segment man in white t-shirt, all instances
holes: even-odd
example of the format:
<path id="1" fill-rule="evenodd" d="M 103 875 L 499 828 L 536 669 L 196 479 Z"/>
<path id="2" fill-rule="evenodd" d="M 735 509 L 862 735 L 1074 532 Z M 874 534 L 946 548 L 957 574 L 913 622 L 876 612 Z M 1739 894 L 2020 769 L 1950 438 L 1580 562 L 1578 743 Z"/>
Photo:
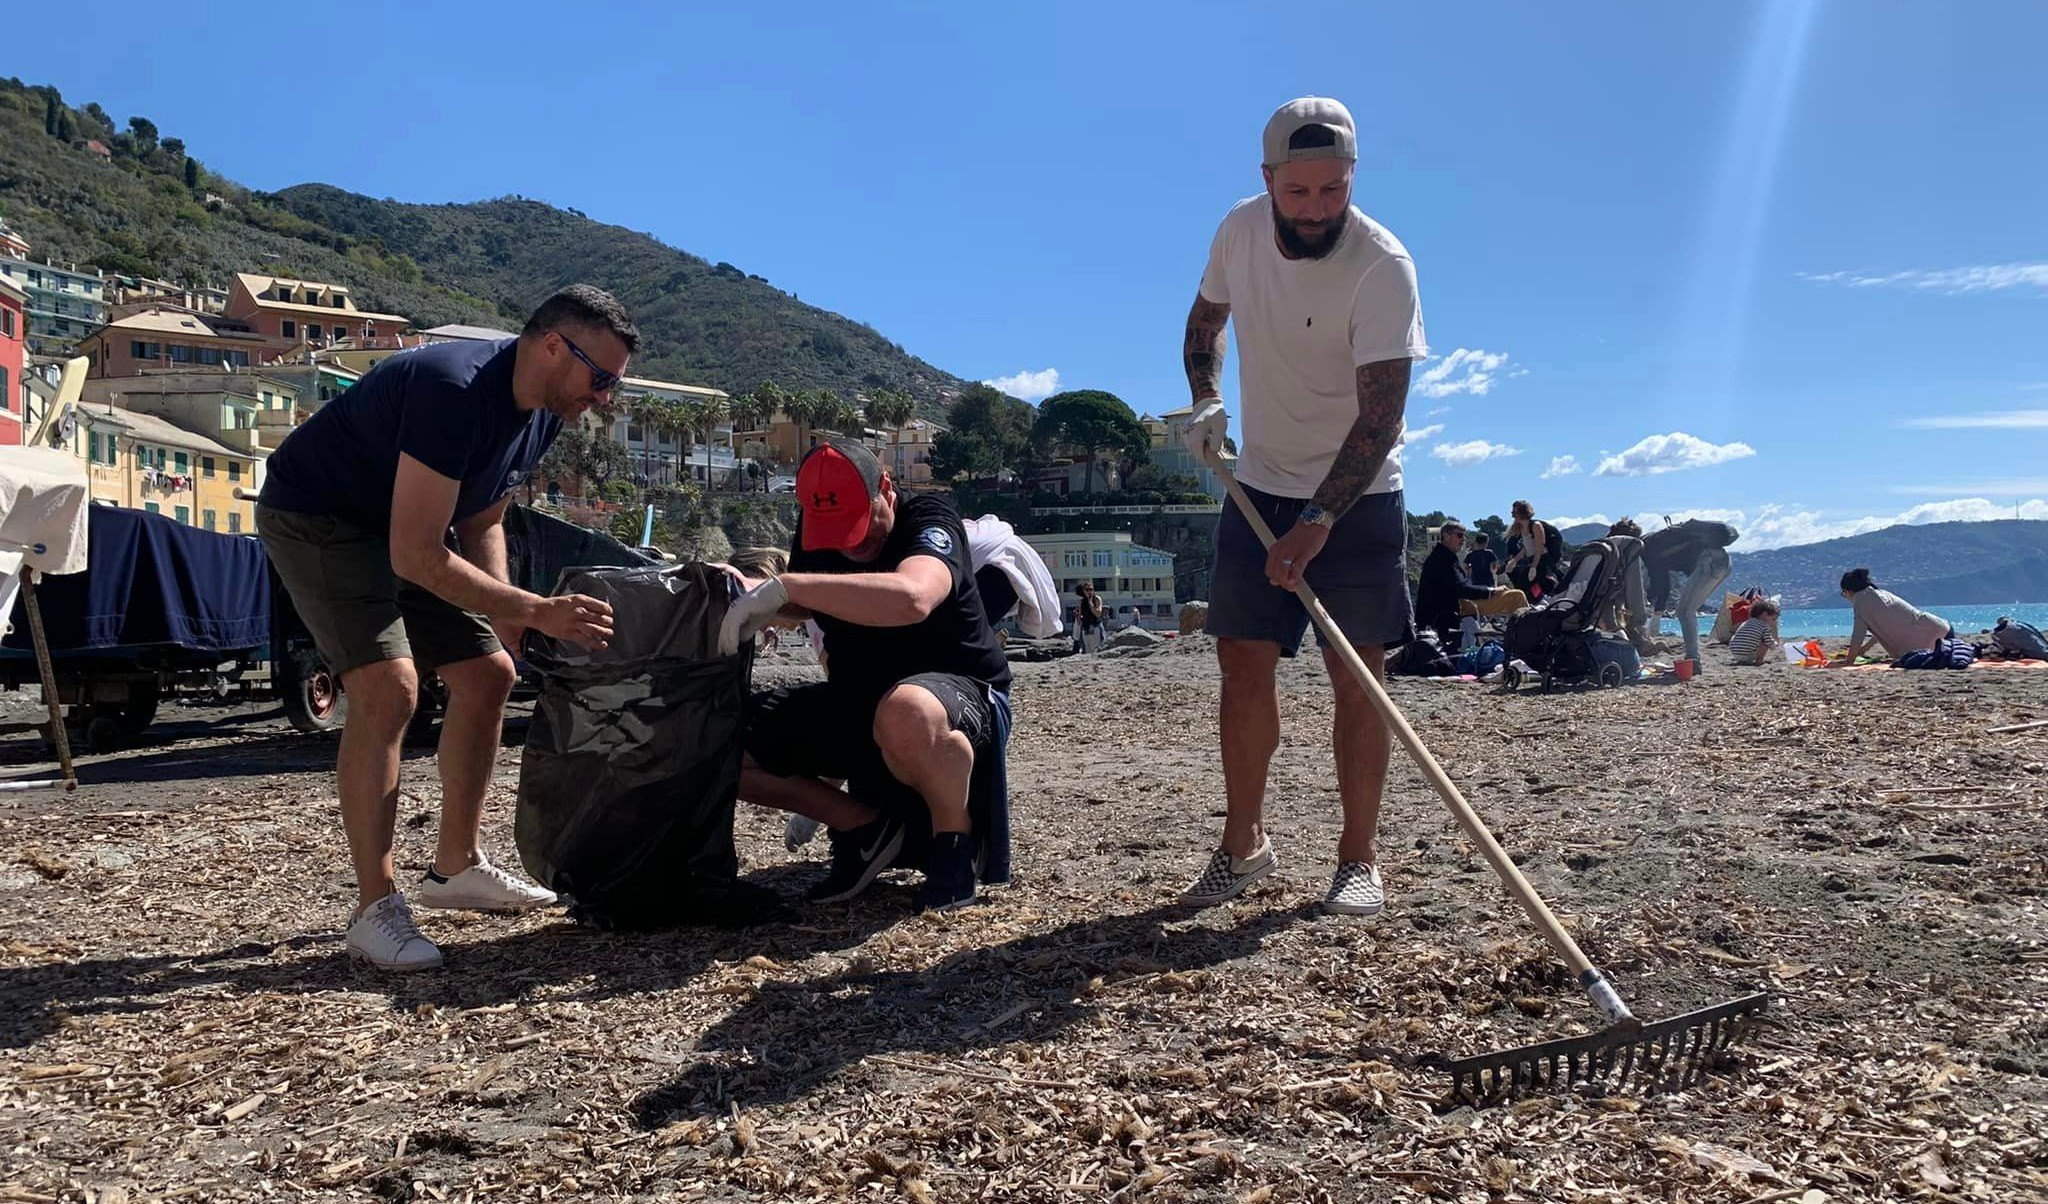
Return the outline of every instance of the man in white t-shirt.
<path id="1" fill-rule="evenodd" d="M 1343 104 L 1311 96 L 1285 104 L 1269 119 L 1264 136 L 1264 193 L 1236 204 L 1216 234 L 1186 330 L 1185 363 L 1196 411 L 1183 436 L 1196 455 L 1222 444 L 1227 427 L 1220 389 L 1227 324 L 1235 323 L 1242 430 L 1237 476 L 1278 539 L 1269 554 L 1234 504 L 1226 505 L 1216 537 L 1207 630 L 1216 637 L 1223 678 L 1220 726 L 1228 811 L 1222 841 L 1183 898 L 1203 906 L 1233 898 L 1278 865 L 1261 816 L 1269 763 L 1279 741 L 1277 661 L 1296 652 L 1309 620 L 1294 590 L 1305 578 L 1371 670 L 1384 673 L 1384 647 L 1409 639 L 1412 621 L 1405 563 L 1405 515 L 1398 455 L 1412 363 L 1427 356 L 1414 267 L 1401 242 L 1350 203 L 1357 150 L 1355 124 Z M 1385 899 L 1376 863 L 1376 825 L 1390 751 L 1390 733 L 1340 658 L 1323 648 L 1335 695 L 1334 740 L 1344 819 L 1336 872 L 1324 908 L 1340 914 L 1374 915 Z"/>

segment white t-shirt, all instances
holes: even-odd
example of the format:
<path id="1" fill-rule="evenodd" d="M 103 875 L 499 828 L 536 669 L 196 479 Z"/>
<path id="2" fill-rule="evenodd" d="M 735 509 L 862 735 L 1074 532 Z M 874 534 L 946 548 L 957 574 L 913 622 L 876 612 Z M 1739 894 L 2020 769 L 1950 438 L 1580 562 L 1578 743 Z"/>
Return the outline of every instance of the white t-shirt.
<path id="1" fill-rule="evenodd" d="M 1224 219 L 1214 239 L 1199 291 L 1210 301 L 1229 305 L 1236 333 L 1241 426 L 1237 476 L 1245 484 L 1274 495 L 1308 499 L 1321 484 L 1358 416 L 1356 368 L 1379 361 L 1426 358 L 1427 348 L 1413 262 L 1398 238 L 1353 206 L 1340 245 L 1322 259 L 1287 259 L 1276 246 L 1269 195 L 1261 194 L 1239 202 Z M 1400 442 L 1396 443 L 1368 493 L 1386 493 L 1401 489 Z"/>

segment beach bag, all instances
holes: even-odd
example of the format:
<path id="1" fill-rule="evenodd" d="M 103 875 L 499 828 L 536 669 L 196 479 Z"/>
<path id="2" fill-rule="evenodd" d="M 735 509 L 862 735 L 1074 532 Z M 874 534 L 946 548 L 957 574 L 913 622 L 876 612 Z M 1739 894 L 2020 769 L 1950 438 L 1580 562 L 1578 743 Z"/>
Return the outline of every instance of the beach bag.
<path id="1" fill-rule="evenodd" d="M 2010 659 L 2048 660 L 2048 639 L 2036 626 L 2001 616 L 1992 632 L 1992 641 L 2002 655 Z"/>
<path id="2" fill-rule="evenodd" d="M 1453 675 L 1456 671 L 1452 659 L 1446 654 L 1434 629 L 1417 628 L 1416 636 L 1398 651 L 1390 667 L 1390 672 L 1403 675 L 1440 677 Z"/>
<path id="3" fill-rule="evenodd" d="M 1975 659 L 1975 648 L 1966 641 L 1950 638 L 1946 638 L 1936 642 L 1932 648 L 1912 651 L 1894 661 L 1893 667 L 1901 669 L 1968 669 Z"/>
<path id="4" fill-rule="evenodd" d="M 1454 661 L 1456 674 L 1484 677 L 1504 664 L 1506 660 L 1506 651 L 1499 641 L 1489 641 L 1483 644 L 1463 650 Z"/>
<path id="5" fill-rule="evenodd" d="M 1610 665 L 1618 668 L 1621 684 L 1634 682 L 1640 677 L 1642 666 L 1640 654 L 1631 641 L 1621 634 L 1589 629 L 1581 634 L 1581 638 L 1595 668 L 1596 676 L 1611 676 L 1601 673 Z"/>
<path id="6" fill-rule="evenodd" d="M 690 565 L 565 569 L 557 593 L 583 593 L 612 605 L 616 630 L 608 646 L 594 652 L 535 633 L 527 641 L 528 662 L 540 675 L 541 687 L 521 759 L 514 829 L 522 864 L 532 877 L 564 897 L 577 921 L 603 928 L 642 929 L 694 923 L 745 924 L 776 915 L 782 909 L 773 891 L 740 882 L 733 830 L 754 647 L 750 640 L 732 657 L 717 656 L 719 628 L 738 585 L 716 566 Z"/>

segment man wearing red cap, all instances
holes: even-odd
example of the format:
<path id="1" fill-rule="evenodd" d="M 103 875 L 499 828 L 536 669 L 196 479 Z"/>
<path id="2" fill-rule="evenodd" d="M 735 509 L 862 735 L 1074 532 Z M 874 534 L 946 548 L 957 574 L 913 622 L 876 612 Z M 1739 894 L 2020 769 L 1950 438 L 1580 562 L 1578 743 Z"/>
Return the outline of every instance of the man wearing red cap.
<path id="1" fill-rule="evenodd" d="M 804 456 L 795 488 L 802 509 L 789 571 L 735 599 L 727 613 L 720 644 L 727 655 L 775 621 L 811 616 L 823 631 L 827 682 L 767 691 L 755 699 L 740 787 L 742 799 L 816 818 L 834 831 L 832 868 L 807 896 L 817 902 L 842 901 L 860 893 L 929 827 L 921 908 L 947 910 L 976 898 L 978 843 L 968 801 L 977 763 L 991 755 L 1008 718 L 1009 667 L 977 593 L 966 528 L 949 500 L 931 495 L 901 495 L 872 452 L 855 442 L 828 438 Z M 844 793 L 825 783 L 846 781 Z"/>
<path id="2" fill-rule="evenodd" d="M 1184 358 L 1195 409 L 1182 437 L 1198 456 L 1222 446 L 1227 421 L 1221 394 L 1226 325 L 1234 325 L 1239 349 L 1240 482 L 1278 540 L 1268 552 L 1233 503 L 1218 522 L 1207 630 L 1215 636 L 1222 675 L 1220 729 L 1228 810 L 1222 840 L 1183 897 L 1200 906 L 1227 901 L 1278 867 L 1262 814 L 1269 761 L 1280 740 L 1277 661 L 1295 654 L 1309 620 L 1294 589 L 1306 579 L 1368 667 L 1381 672 L 1385 646 L 1407 640 L 1412 620 L 1405 567 L 1405 517 L 1399 453 L 1412 362 L 1427 355 L 1413 262 L 1398 239 L 1351 204 L 1357 133 L 1350 113 L 1333 99 L 1306 96 L 1276 110 L 1264 130 L 1263 192 L 1234 206 L 1217 231 L 1185 333 Z M 1376 861 L 1376 825 L 1390 752 L 1389 732 L 1340 658 L 1323 649 L 1335 694 L 1334 746 L 1344 825 L 1325 909 L 1342 914 L 1373 915 L 1385 900 Z"/>

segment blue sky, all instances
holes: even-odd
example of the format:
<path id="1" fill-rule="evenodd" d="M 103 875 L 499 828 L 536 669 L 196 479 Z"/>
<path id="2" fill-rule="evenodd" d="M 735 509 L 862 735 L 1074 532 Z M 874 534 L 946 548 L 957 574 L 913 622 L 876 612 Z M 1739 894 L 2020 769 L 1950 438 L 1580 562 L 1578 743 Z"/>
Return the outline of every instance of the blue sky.
<path id="1" fill-rule="evenodd" d="M 2048 513 L 2048 92 L 2039 84 L 2048 5 L 1782 1 L 1774 4 L 1088 5 L 570 6 L 501 3 L 490 19 L 386 3 L 181 11 L 116 1 L 97 10 L 85 44 L 68 9 L 44 4 L 13 13 L 0 70 L 153 121 L 222 172 L 263 189 L 316 180 L 406 201 L 459 201 L 519 192 L 644 231 L 861 320 L 957 375 L 1108 389 L 1154 413 L 1186 402 L 1179 334 L 1214 226 L 1234 200 L 1258 190 L 1258 133 L 1272 107 L 1304 92 L 1344 99 L 1361 125 L 1357 203 L 1402 238 L 1417 262 L 1433 359 L 1411 404 L 1411 427 L 1442 427 L 1407 451 L 1409 506 L 1478 517 L 1527 496 L 1549 517 L 1710 512 L 1739 517 L 1750 548 L 1929 518 Z"/>

